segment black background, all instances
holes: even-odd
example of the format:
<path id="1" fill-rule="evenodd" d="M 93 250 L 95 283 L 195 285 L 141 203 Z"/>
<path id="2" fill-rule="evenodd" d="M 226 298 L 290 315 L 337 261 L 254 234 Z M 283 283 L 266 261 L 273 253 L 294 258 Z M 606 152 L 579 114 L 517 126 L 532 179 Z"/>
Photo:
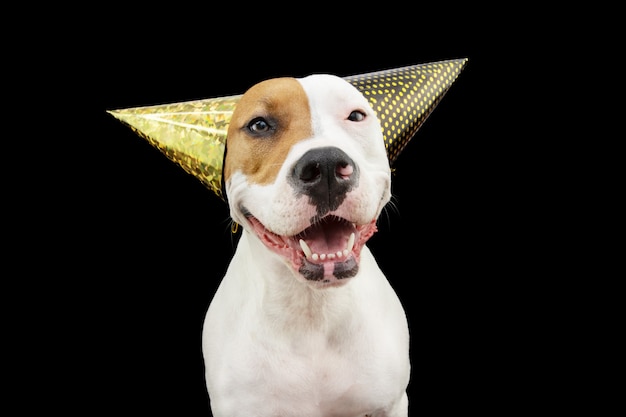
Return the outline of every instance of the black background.
<path id="1" fill-rule="evenodd" d="M 70 102 L 58 128 L 67 136 L 53 146 L 59 173 L 52 205 L 63 209 L 44 213 L 49 230 L 38 244 L 51 248 L 50 266 L 67 278 L 49 285 L 64 295 L 54 300 L 64 313 L 54 323 L 63 323 L 64 333 L 53 330 L 49 337 L 61 351 L 46 376 L 64 392 L 54 399 L 64 408 L 86 412 L 210 416 L 201 351 L 201 330 L 205 312 L 232 255 L 236 239 L 230 231 L 226 204 L 111 115 L 106 110 L 241 94 L 254 83 L 272 77 L 329 73 L 344 76 L 448 59 L 469 58 L 469 63 L 396 162 L 392 188 L 394 205 L 385 211 L 369 245 L 405 307 L 411 331 L 410 415 L 444 415 L 470 411 L 489 416 L 531 410 L 549 395 L 553 372 L 544 360 L 558 360 L 546 345 L 553 326 L 536 323 L 538 312 L 546 309 L 542 284 L 532 273 L 538 259 L 545 257 L 545 247 L 529 245 L 519 237 L 531 226 L 534 206 L 521 197 L 527 191 L 517 172 L 518 132 L 505 120 L 515 85 L 509 72 L 516 45 L 511 39 L 497 37 L 506 22 L 488 28 L 466 16 L 469 10 L 449 8 L 412 14 L 398 9 L 350 10 L 340 16 L 330 9 L 308 13 L 224 5 L 152 7 L 148 9 L 95 9 L 92 17 L 81 20 L 72 36 L 71 63 L 63 75 L 72 92 L 57 92 Z M 58 383 L 58 375 L 69 376 L 70 383 Z"/>

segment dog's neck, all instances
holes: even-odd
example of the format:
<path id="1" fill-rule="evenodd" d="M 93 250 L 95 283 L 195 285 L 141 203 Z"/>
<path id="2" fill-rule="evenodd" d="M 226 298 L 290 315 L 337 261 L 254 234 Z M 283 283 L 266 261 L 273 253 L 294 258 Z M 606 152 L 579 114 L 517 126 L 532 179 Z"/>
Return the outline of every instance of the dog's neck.
<path id="1" fill-rule="evenodd" d="M 283 326 L 292 332 L 297 329 L 308 331 L 315 329 L 322 331 L 334 327 L 338 321 L 344 323 L 353 314 L 352 307 L 355 288 L 349 282 L 342 286 L 330 288 L 315 288 L 296 276 L 293 270 L 286 265 L 283 260 L 271 252 L 251 233 L 244 230 L 238 245 L 236 256 L 250 258 L 247 262 L 241 263 L 247 267 L 246 276 L 250 281 L 247 288 L 263 294 L 256 299 L 261 301 L 258 307 L 263 315 L 270 319 L 269 321 L 277 326 Z M 351 279 L 359 279 L 358 276 Z"/>

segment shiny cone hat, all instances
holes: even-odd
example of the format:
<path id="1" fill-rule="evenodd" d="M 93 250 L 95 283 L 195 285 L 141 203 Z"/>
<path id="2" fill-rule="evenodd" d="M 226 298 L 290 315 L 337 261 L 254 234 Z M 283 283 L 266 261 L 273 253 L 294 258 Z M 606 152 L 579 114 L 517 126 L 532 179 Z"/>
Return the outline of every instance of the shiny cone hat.
<path id="1" fill-rule="evenodd" d="M 107 111 L 159 149 L 171 160 L 193 175 L 221 198 L 225 199 L 222 183 L 222 171 L 227 131 L 235 107 L 242 95 L 231 96 L 167 104 Z M 353 85 L 366 97 L 379 119 L 389 160 L 391 166 L 451 86 L 468 61 L 464 58 L 409 66 L 344 77 L 344 79 Z"/>

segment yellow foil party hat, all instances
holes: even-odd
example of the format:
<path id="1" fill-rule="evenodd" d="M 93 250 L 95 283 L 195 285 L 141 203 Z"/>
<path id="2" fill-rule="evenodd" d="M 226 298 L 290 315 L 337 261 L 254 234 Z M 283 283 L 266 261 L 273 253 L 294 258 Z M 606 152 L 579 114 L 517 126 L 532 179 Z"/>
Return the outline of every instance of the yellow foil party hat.
<path id="1" fill-rule="evenodd" d="M 195 177 L 224 200 L 222 185 L 222 169 L 227 130 L 235 107 L 242 95 L 231 96 L 152 106 L 139 107 L 107 111 L 160 150 L 169 158 Z M 368 100 L 380 122 L 389 159 L 391 166 L 414 135 L 451 86 L 467 62 L 467 58 L 408 66 L 347 77 L 343 78 L 356 87 Z"/>

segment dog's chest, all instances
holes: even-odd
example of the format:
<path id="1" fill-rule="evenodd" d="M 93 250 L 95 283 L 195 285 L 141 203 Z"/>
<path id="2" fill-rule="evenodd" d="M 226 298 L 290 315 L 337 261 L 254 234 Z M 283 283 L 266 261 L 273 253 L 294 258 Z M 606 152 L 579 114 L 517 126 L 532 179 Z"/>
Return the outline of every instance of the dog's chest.
<path id="1" fill-rule="evenodd" d="M 348 299 L 336 300 L 332 318 L 327 310 L 321 320 L 319 314 L 293 307 L 285 308 L 285 303 L 266 294 L 264 300 L 283 307 L 258 309 L 251 303 L 242 304 L 226 316 L 220 315 L 220 324 L 231 331 L 207 338 L 214 341 L 212 354 L 206 357 L 210 371 L 207 375 L 214 405 L 246 415 L 341 416 L 362 416 L 387 406 L 391 398 L 397 397 L 399 389 L 406 379 L 407 365 L 404 349 L 406 336 L 399 333 L 399 326 L 385 325 L 382 305 L 379 299 L 370 300 L 366 310 L 349 303 Z M 304 299 L 292 293 L 288 299 L 299 305 L 304 304 Z M 392 302 L 385 302 L 388 311 L 394 311 Z M 229 292 L 241 294 L 244 290 L 235 291 L 233 287 Z M 387 291 L 379 291 L 379 296 L 383 298 Z"/>
<path id="2" fill-rule="evenodd" d="M 242 375 L 247 381 L 237 380 L 238 391 L 249 396 L 250 412 L 264 410 L 259 415 L 300 415 L 323 416 L 327 414 L 353 416 L 366 414 L 382 408 L 386 405 L 380 400 L 387 401 L 397 390 L 394 384 L 390 384 L 388 379 L 381 378 L 380 369 L 372 363 L 381 363 L 382 352 L 378 353 L 352 350 L 343 351 L 330 347 L 323 347 L 321 341 L 313 341 L 310 337 L 304 342 L 306 347 L 294 346 L 289 350 L 266 349 L 262 347 L 248 358 L 248 372 Z M 384 374 L 389 376 L 394 374 L 394 364 L 387 362 Z M 400 374 L 399 368 L 395 371 Z"/>

